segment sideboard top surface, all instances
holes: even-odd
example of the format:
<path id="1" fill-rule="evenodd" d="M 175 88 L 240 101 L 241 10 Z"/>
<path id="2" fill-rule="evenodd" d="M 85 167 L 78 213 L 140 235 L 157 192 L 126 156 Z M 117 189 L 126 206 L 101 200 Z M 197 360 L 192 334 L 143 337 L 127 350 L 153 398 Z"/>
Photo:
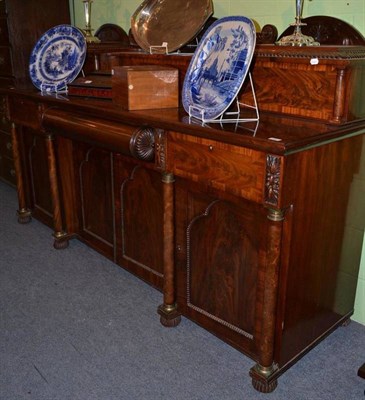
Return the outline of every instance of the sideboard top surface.
<path id="1" fill-rule="evenodd" d="M 189 120 L 188 114 L 181 108 L 128 111 L 122 109 L 109 100 L 100 100 L 56 94 L 49 94 L 45 95 L 35 90 L 8 90 L 2 89 L 2 93 L 9 94 L 15 102 L 13 119 L 22 118 L 22 114 L 17 107 L 25 101 L 38 105 L 40 112 L 39 119 L 50 110 L 57 108 L 71 115 L 81 113 L 93 120 L 97 119 L 122 123 L 138 127 L 145 126 L 184 133 L 190 135 L 215 140 L 229 144 L 282 154 L 298 151 L 329 141 L 333 141 L 365 132 L 365 122 L 348 123 L 340 126 L 332 125 L 306 119 L 266 114 L 261 114 L 259 122 L 226 123 L 222 124 L 218 123 L 203 124 L 198 120 Z"/>

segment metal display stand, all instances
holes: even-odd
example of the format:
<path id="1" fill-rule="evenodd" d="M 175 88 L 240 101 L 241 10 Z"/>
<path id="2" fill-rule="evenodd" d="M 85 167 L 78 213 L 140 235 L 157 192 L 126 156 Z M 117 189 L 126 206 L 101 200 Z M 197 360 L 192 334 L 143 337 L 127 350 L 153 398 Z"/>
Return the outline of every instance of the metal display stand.
<path id="1" fill-rule="evenodd" d="M 259 121 L 259 112 L 254 88 L 251 73 L 248 73 L 254 105 L 243 103 L 238 100 L 237 96 L 234 101 L 236 104 L 236 110 L 223 112 L 220 116 L 214 119 L 205 118 L 205 111 L 203 108 L 196 105 L 189 105 L 189 119 L 194 118 L 201 120 L 204 123 L 229 123 L 250 122 Z M 240 118 L 241 110 L 241 106 L 248 108 L 253 109 L 255 113 L 255 117 L 251 118 Z M 196 110 L 199 114 L 199 116 L 196 115 Z M 193 115 L 193 110 L 195 112 Z"/>
<path id="2" fill-rule="evenodd" d="M 67 93 L 68 92 L 67 85 L 66 88 L 62 90 L 58 90 L 56 86 L 57 85 L 53 85 L 47 84 L 45 88 L 44 84 L 41 84 L 41 85 L 40 89 L 42 94 L 56 93 L 57 94 Z"/>
<path id="3" fill-rule="evenodd" d="M 160 45 L 154 45 L 149 47 L 150 54 L 168 54 L 168 43 L 166 42 L 164 42 Z M 159 49 L 159 51 L 153 51 L 154 49 L 157 50 Z"/>

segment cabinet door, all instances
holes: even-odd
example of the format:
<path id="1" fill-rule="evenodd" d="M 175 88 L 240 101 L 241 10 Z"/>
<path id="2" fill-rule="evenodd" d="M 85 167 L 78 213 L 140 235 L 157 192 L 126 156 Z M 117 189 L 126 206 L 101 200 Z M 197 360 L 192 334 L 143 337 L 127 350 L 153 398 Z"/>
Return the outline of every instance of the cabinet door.
<path id="1" fill-rule="evenodd" d="M 115 156 L 115 185 L 117 252 L 117 260 L 119 264 L 157 288 L 162 288 L 163 278 L 163 200 L 161 175 L 157 172 L 143 166 L 144 163 L 134 162 L 124 156 Z"/>
<path id="2" fill-rule="evenodd" d="M 35 131 L 29 128 L 21 127 L 21 133 L 24 156 L 25 172 L 25 183 L 27 190 L 27 201 L 32 211 L 32 215 L 36 218 L 47 224 L 48 226 L 53 227 L 53 211 L 48 168 L 48 160 L 46 148 L 45 138 L 41 136 Z"/>
<path id="3" fill-rule="evenodd" d="M 114 261 L 114 205 L 112 185 L 112 179 L 113 167 L 112 163 L 113 157 L 112 152 L 81 143 L 74 142 L 74 152 L 76 192 L 76 201 L 78 205 L 78 214 L 79 226 L 78 233 L 82 239 L 95 249 Z"/>
<path id="4" fill-rule="evenodd" d="M 257 204 L 232 197 L 228 199 L 205 192 L 191 183 L 179 180 L 176 186 L 176 260 L 178 289 L 178 307 L 184 314 L 254 358 L 256 351 L 256 343 L 259 300 L 262 296 L 262 268 L 265 251 L 262 247 L 267 218 L 265 210 Z"/>

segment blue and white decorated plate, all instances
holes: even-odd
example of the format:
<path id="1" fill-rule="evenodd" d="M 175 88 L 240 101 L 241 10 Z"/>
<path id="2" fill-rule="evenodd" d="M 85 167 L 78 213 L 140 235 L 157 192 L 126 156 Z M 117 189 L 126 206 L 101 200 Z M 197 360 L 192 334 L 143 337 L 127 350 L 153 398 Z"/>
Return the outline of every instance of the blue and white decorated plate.
<path id="1" fill-rule="evenodd" d="M 70 25 L 59 25 L 50 29 L 38 40 L 31 53 L 29 65 L 29 71 L 32 82 L 40 91 L 56 92 L 66 88 L 67 84 L 71 83 L 77 76 L 83 67 L 86 55 L 86 41 L 82 32 L 78 29 Z"/>
<path id="2" fill-rule="evenodd" d="M 243 16 L 232 16 L 221 18 L 211 25 L 202 38 L 193 56 L 186 74 L 182 91 L 182 100 L 184 109 L 192 116 L 204 120 L 214 120 L 223 114 L 232 103 L 241 88 L 249 69 L 256 43 L 256 31 L 253 23 L 250 19 Z"/>

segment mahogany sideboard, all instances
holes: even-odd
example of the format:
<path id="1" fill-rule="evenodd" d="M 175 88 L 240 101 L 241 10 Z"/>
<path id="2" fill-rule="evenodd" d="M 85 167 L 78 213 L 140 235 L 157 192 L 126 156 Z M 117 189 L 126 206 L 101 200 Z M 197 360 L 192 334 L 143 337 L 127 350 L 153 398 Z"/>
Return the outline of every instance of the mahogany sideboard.
<path id="1" fill-rule="evenodd" d="M 183 314 L 254 360 L 250 374 L 254 387 L 263 393 L 274 390 L 280 375 L 335 328 L 348 322 L 353 310 L 365 219 L 363 214 L 364 192 L 365 158 L 365 123 L 361 119 L 332 123 L 317 119 L 262 113 L 259 122 L 205 125 L 193 120 L 181 109 L 122 111 L 110 101 L 68 96 L 64 94 L 43 94 L 34 90 L 4 89 L 0 93 L 6 100 L 11 126 L 19 203 L 18 217 L 20 222 L 29 222 L 33 216 L 53 227 L 55 248 L 66 248 L 70 239 L 77 238 L 161 291 L 163 299 L 158 309 L 161 323 L 166 326 L 177 326 Z"/>

